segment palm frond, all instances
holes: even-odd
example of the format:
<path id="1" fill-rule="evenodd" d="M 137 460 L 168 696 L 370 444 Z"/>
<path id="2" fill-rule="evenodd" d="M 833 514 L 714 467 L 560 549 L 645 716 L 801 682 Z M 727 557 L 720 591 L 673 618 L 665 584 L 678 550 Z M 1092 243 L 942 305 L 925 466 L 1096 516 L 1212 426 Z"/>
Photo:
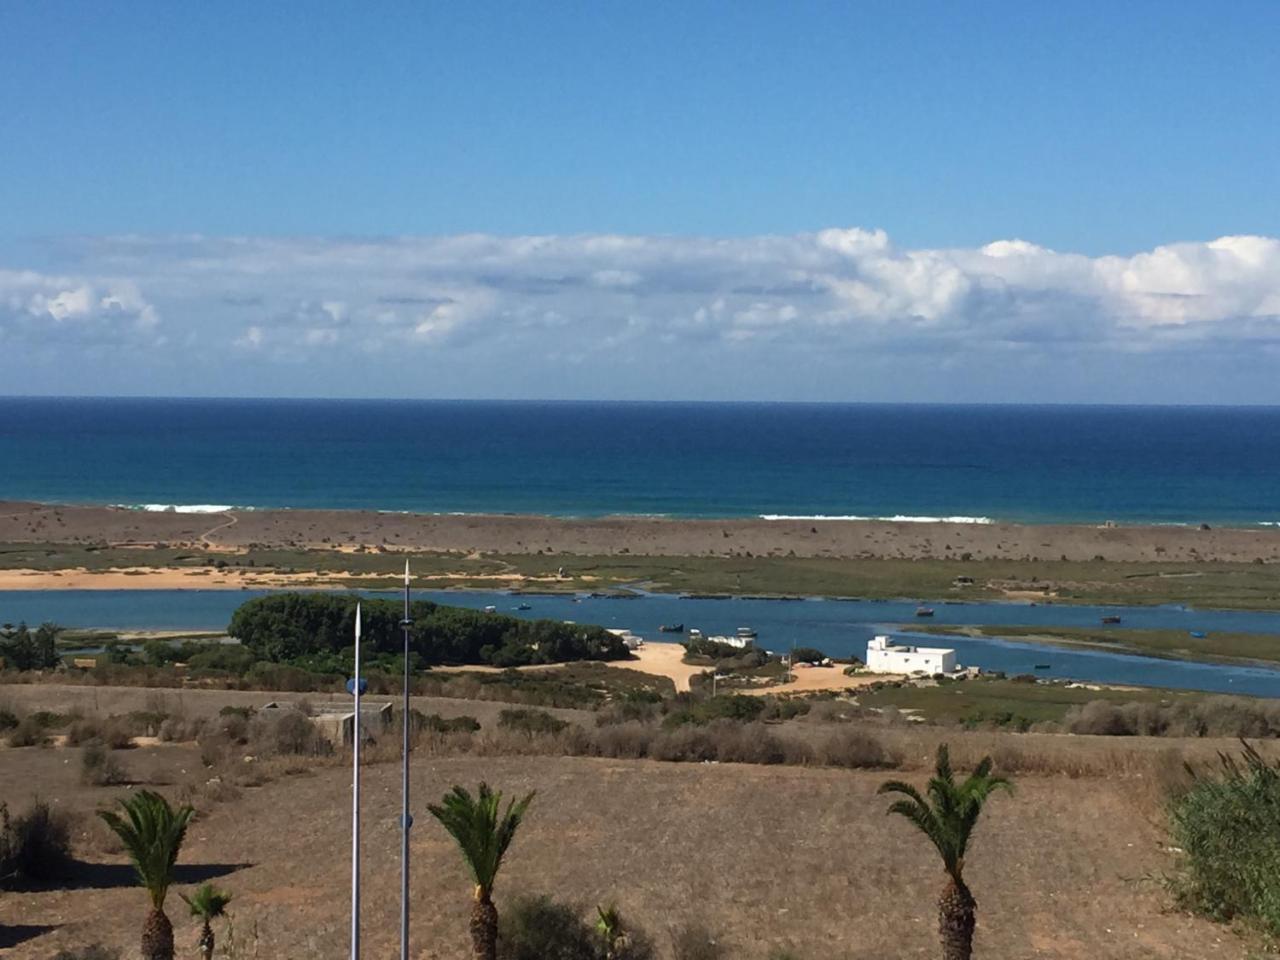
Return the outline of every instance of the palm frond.
<path id="1" fill-rule="evenodd" d="M 500 813 L 502 794 L 493 790 L 485 783 L 481 783 L 475 798 L 464 787 L 456 786 L 436 805 L 429 805 L 428 809 L 441 823 L 457 843 L 479 892 L 486 895 L 491 891 L 504 856 L 534 796 L 532 792 L 522 799 L 509 801 L 504 812 Z"/>
<path id="2" fill-rule="evenodd" d="M 146 888 L 156 909 L 162 909 L 173 875 L 173 870 L 190 820 L 195 811 L 189 804 L 175 809 L 160 795 L 151 791 L 142 790 L 119 802 L 125 813 L 124 817 L 113 811 L 100 811 L 99 815 L 120 839 L 132 862 L 140 884 Z"/>
<path id="3" fill-rule="evenodd" d="M 226 906 L 232 901 L 232 896 L 225 891 L 220 890 L 211 883 L 205 883 L 198 887 L 190 897 L 181 893 L 179 895 L 190 909 L 191 915 L 207 922 L 224 914 Z"/>
<path id="4" fill-rule="evenodd" d="M 909 784 L 901 781 L 888 781 L 877 792 L 899 794 L 907 798 L 892 803 L 887 812 L 899 814 L 914 823 L 929 839 L 938 851 L 945 869 L 956 881 L 960 883 L 968 842 L 986 801 L 997 788 L 1013 789 L 1007 778 L 991 775 L 992 762 L 989 757 L 983 759 L 964 783 L 956 784 L 947 746 L 943 744 L 938 749 L 934 775 L 930 779 L 926 788 L 927 798 Z"/>

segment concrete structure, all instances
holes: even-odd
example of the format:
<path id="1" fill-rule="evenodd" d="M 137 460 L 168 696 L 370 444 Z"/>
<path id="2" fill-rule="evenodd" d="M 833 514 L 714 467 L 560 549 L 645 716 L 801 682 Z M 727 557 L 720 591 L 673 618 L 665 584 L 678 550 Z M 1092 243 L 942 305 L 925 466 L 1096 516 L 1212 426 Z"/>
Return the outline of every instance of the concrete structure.
<path id="1" fill-rule="evenodd" d="M 870 671 L 880 673 L 915 674 L 952 674 L 957 668 L 954 649 L 922 647 L 895 644 L 891 637 L 880 634 L 868 642 L 866 664 Z"/>
<path id="2" fill-rule="evenodd" d="M 349 746 L 353 744 L 354 718 L 353 704 L 349 702 L 318 704 L 311 719 L 321 734 L 335 746 Z M 362 742 L 369 742 L 391 727 L 393 716 L 392 704 L 361 701 L 361 728 Z"/>

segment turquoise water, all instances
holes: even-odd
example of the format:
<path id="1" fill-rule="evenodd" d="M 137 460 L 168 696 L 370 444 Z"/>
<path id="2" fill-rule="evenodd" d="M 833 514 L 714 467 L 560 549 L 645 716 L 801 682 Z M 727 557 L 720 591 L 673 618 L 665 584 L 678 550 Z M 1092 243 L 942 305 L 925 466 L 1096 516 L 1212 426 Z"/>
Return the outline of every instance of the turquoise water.
<path id="1" fill-rule="evenodd" d="M 634 403 L 572 403 L 0 398 L 0 498 L 120 504 L 351 508 L 437 512 L 512 512 L 586 516 L 612 513 L 684 516 L 818 515 L 993 518 L 1033 522 L 1105 520 L 1183 523 L 1275 523 L 1280 517 L 1280 408 L 1186 408 Z"/>
<path id="2" fill-rule="evenodd" d="M 645 595 L 632 599 L 514 596 L 506 593 L 418 592 L 415 596 L 478 609 L 490 605 L 514 616 L 558 619 L 628 628 L 651 640 L 676 639 L 658 632 L 659 624 L 680 622 L 708 633 L 732 633 L 739 625 L 756 628 L 761 646 L 782 652 L 792 644 L 817 647 L 832 655 L 864 655 L 868 638 L 883 631 L 908 639 L 916 605 L 909 601 L 892 601 L 692 599 L 666 595 Z M 919 641 L 956 648 L 959 662 L 987 669 L 1096 682 L 1154 686 L 1262 696 L 1280 696 L 1280 670 L 1183 662 L 1089 650 L 1057 648 L 995 639 L 921 637 Z M 67 626 L 207 630 L 225 629 L 234 608 L 261 591 L 84 591 L 20 591 L 0 593 L 0 622 L 54 620 Z M 1098 626 L 1102 615 L 1120 614 L 1125 627 L 1187 629 L 1207 632 L 1222 631 L 1280 634 L 1280 613 L 1193 610 L 1177 607 L 1092 607 L 977 603 L 936 605 L 932 625 L 1018 624 L 1053 626 Z M 530 603 L 530 611 L 515 611 L 517 603 Z M 895 625 L 908 625 L 907 631 L 890 629 Z M 1034 669 L 1048 663 L 1049 671 Z"/>

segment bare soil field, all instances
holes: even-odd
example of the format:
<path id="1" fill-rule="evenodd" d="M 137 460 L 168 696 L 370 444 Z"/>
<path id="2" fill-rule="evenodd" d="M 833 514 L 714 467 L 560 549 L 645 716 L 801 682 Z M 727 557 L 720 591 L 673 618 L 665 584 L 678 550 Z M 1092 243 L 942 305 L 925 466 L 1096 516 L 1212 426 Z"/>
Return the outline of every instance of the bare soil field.
<path id="1" fill-rule="evenodd" d="M 373 511 L 293 510 L 233 510 L 218 514 L 147 512 L 114 507 L 59 505 L 0 501 L 0 542 L 38 542 L 183 545 L 235 551 L 252 546 L 335 549 L 379 546 L 394 550 L 497 554 L 641 555 L 658 556 L 768 556 L 923 559 L 930 558 L 1021 559 L 1034 557 L 1087 562 L 1102 554 L 1112 561 L 1182 562 L 1280 560 L 1280 531 L 1269 529 L 1205 529 L 1170 526 L 1025 525 L 862 520 L 746 519 L 705 520 L 622 517 L 583 519 L 522 515 L 385 514 Z"/>
<path id="2" fill-rule="evenodd" d="M 780 946 L 807 960 L 881 960 L 937 956 L 934 900 L 941 881 L 935 855 L 907 823 L 885 815 L 886 800 L 874 794 L 889 772 L 515 756 L 422 756 L 415 763 L 413 957 L 446 960 L 466 958 L 470 884 L 450 840 L 422 807 L 455 783 L 487 782 L 508 792 L 539 791 L 497 885 L 498 907 L 518 893 L 542 892 L 592 905 L 614 900 L 669 953 L 669 931 L 687 921 L 703 922 L 728 946 L 728 956 L 762 960 Z M 1021 775 L 1015 795 L 994 798 L 978 830 L 966 869 L 980 906 L 975 955 L 993 960 L 1036 958 L 1242 958 L 1257 956 L 1256 944 L 1222 926 L 1177 912 L 1158 879 L 1175 864 L 1145 784 L 1138 779 Z M 350 798 L 349 770 L 324 763 L 291 771 L 224 803 L 203 801 L 182 853 L 177 891 L 208 878 L 236 893 L 232 908 L 238 957 L 339 958 L 347 955 Z M 8 957 L 49 958 L 60 949 L 98 942 L 132 956 L 147 901 L 93 813 L 129 788 L 81 786 L 75 749 L 0 749 L 0 799 L 20 808 L 36 793 L 75 815 L 79 887 L 0 894 L 0 923 L 18 927 Z M 364 768 L 364 956 L 390 958 L 397 944 L 399 766 L 386 762 Z M 130 767 L 176 798 L 181 780 L 200 769 L 197 747 L 160 745 L 125 752 Z M 197 930 L 176 895 L 169 902 L 181 954 L 192 951 Z M 964 753 L 999 742 L 1035 743 L 1006 735 L 976 737 Z M 1097 751 L 1095 738 L 1055 738 Z"/>

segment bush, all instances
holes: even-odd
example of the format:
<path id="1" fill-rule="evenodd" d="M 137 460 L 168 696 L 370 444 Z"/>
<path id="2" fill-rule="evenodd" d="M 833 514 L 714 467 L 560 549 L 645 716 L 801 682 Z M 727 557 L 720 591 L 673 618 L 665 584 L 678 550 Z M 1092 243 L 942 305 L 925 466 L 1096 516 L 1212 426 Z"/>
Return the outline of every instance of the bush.
<path id="1" fill-rule="evenodd" d="M 6 708 L 0 708 L 0 731 L 5 731 L 17 726 L 19 722 L 18 716 L 13 712 Z"/>
<path id="2" fill-rule="evenodd" d="M 569 726 L 568 722 L 560 719 L 545 711 L 533 709 L 503 709 L 499 716 L 498 727 L 520 731 L 530 735 L 559 733 Z"/>
<path id="3" fill-rule="evenodd" d="M 505 909 L 500 919 L 498 957 L 502 960 L 596 960 L 600 957 L 599 938 L 574 907 L 553 901 L 547 896 L 527 896 L 518 898 Z"/>
<path id="4" fill-rule="evenodd" d="M 621 935 L 610 953 L 602 932 L 591 922 L 583 919 L 581 909 L 572 905 L 557 902 L 546 896 L 523 896 L 515 899 L 503 912 L 500 919 L 498 951 L 499 960 L 642 960 L 654 960 L 656 955 L 650 939 L 641 931 L 620 923 Z"/>
<path id="5" fill-rule="evenodd" d="M 46 729 L 34 716 L 27 716 L 11 729 L 8 736 L 8 742 L 11 747 L 27 747 L 47 744 L 48 740 Z"/>
<path id="6" fill-rule="evenodd" d="M 687 702 L 687 706 L 675 710 L 664 719 L 664 726 L 674 727 L 689 723 L 704 724 L 720 719 L 748 722 L 757 720 L 765 710 L 765 703 L 763 698 L 735 694 L 716 696 L 700 702 Z"/>
<path id="7" fill-rule="evenodd" d="M 116 718 L 111 718 L 105 721 L 94 719 L 83 719 L 74 721 L 68 729 L 67 742 L 68 746 L 78 746 L 94 741 L 111 749 L 128 749 L 134 745 L 130 731 L 126 728 L 125 724 Z"/>
<path id="8" fill-rule="evenodd" d="M 816 750 L 816 757 L 822 764 L 845 768 L 885 768 L 897 766 L 898 762 L 875 736 L 865 731 L 852 727 L 843 727 L 834 731 Z"/>
<path id="9" fill-rule="evenodd" d="M 819 664 L 828 659 L 827 655 L 818 649 L 809 647 L 798 647 L 791 653 L 792 663 L 804 663 Z"/>
<path id="10" fill-rule="evenodd" d="M 71 862 L 70 849 L 70 821 L 66 814 L 53 810 L 47 802 L 36 798 L 28 811 L 20 816 L 11 818 L 6 805 L 0 802 L 0 886 L 51 883 L 68 877 Z"/>
<path id="11" fill-rule="evenodd" d="M 87 785 L 103 786 L 124 784 L 128 781 L 127 771 L 121 762 L 98 740 L 92 740 L 84 745 L 81 756 L 81 781 Z"/>
<path id="12" fill-rule="evenodd" d="M 1171 826 L 1174 842 L 1185 851 L 1185 873 L 1176 889 L 1184 905 L 1224 922 L 1238 918 L 1251 921 L 1273 936 L 1280 935 L 1280 831 L 1276 830 L 1280 809 L 1280 768 L 1264 761 L 1247 743 L 1241 762 L 1223 754 L 1221 775 L 1214 777 L 1197 775 L 1191 787 L 1170 805 Z"/>
<path id="13" fill-rule="evenodd" d="M 329 754 L 333 747 L 310 719 L 295 710 L 281 710 L 277 716 L 262 715 L 255 719 L 250 738 L 254 753 L 293 756 L 315 756 Z"/>
<path id="14" fill-rule="evenodd" d="M 418 731 L 427 731 L 446 734 L 464 732 L 473 733 L 481 730 L 481 725 L 473 716 L 465 715 L 446 719 L 437 714 L 426 715 L 412 707 L 410 711 L 411 728 Z"/>

